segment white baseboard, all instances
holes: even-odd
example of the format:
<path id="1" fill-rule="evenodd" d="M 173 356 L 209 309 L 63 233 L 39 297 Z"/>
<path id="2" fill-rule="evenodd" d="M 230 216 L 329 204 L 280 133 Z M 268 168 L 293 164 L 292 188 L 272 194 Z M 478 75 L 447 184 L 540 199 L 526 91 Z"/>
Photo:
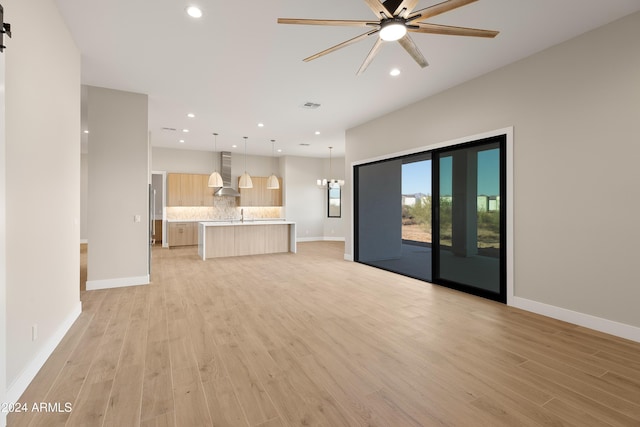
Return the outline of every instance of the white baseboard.
<path id="1" fill-rule="evenodd" d="M 323 239 L 323 237 L 297 237 L 296 240 L 298 242 L 305 242 L 322 241 Z"/>
<path id="2" fill-rule="evenodd" d="M 131 277 L 86 281 L 86 290 L 93 290 L 114 288 L 131 286 L 146 285 L 150 283 L 150 275 L 144 275 L 146 276 Z"/>
<path id="3" fill-rule="evenodd" d="M 298 242 L 303 242 L 322 241 L 345 241 L 345 237 L 327 237 L 323 236 L 321 237 L 300 237 L 296 238 L 297 243 Z"/>
<path id="4" fill-rule="evenodd" d="M 349 254 L 345 253 L 344 256 L 344 260 L 349 261 L 353 261 L 353 258 L 351 254 Z"/>
<path id="5" fill-rule="evenodd" d="M 518 308 L 581 326 L 598 331 L 616 336 L 638 342 L 640 342 L 640 327 L 637 327 L 582 313 L 558 307 L 523 298 L 514 296 L 512 302 L 512 306 Z"/>
<path id="6" fill-rule="evenodd" d="M 49 357 L 71 327 L 82 311 L 82 304 L 79 300 L 77 304 L 55 332 L 47 341 L 42 349 L 28 365 L 18 377 L 7 389 L 6 398 L 6 402 L 18 402 L 20 397 L 24 392 Z"/>

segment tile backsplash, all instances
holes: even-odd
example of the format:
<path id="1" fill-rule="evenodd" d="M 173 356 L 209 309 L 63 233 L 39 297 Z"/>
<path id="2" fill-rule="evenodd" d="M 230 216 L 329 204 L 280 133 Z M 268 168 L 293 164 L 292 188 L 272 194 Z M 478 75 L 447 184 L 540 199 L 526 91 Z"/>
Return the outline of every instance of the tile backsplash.
<path id="1" fill-rule="evenodd" d="M 282 207 L 237 207 L 236 202 L 234 197 L 214 197 L 214 206 L 200 207 L 166 207 L 166 220 L 218 220 L 239 219 L 241 215 L 241 209 L 244 209 L 244 219 L 267 218 L 281 218 L 282 212 Z"/>

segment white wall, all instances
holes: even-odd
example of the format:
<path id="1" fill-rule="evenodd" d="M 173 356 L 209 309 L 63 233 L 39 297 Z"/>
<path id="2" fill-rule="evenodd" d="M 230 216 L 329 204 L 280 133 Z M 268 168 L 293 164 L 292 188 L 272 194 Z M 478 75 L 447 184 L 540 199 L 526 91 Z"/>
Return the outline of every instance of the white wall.
<path id="1" fill-rule="evenodd" d="M 343 218 L 327 218 L 326 193 L 316 186 L 316 179 L 329 176 L 329 159 L 285 156 L 276 158 L 264 156 L 254 156 L 248 155 L 246 170 L 253 176 L 268 176 L 273 172 L 283 178 L 283 189 L 284 217 L 297 223 L 297 237 L 302 240 L 344 240 L 345 228 Z M 213 172 L 214 162 L 214 153 L 210 151 L 186 150 L 153 147 L 152 152 L 152 170 L 159 171 L 207 174 Z M 245 171 L 244 153 L 233 153 L 232 154 L 232 187 L 237 188 L 238 177 Z M 337 179 L 344 179 L 344 157 L 332 159 L 332 176 Z M 219 153 L 216 153 L 217 168 L 220 169 Z"/>
<path id="2" fill-rule="evenodd" d="M 148 100 L 147 95 L 88 86 L 87 103 L 89 133 L 88 142 L 88 219 L 87 290 L 111 287 L 145 284 L 149 282 L 148 260 L 149 242 L 149 197 Z M 137 216 L 141 219 L 138 223 L 133 219 Z"/>
<path id="3" fill-rule="evenodd" d="M 595 318 L 599 328 L 640 340 L 640 292 L 636 266 L 640 233 L 637 216 L 640 206 L 640 189 L 636 175 L 640 152 L 638 120 L 640 108 L 640 12 L 503 68 L 348 131 L 346 143 L 347 174 L 353 162 L 442 142 L 514 125 L 515 257 L 515 294 L 520 305 L 572 320 L 579 318 L 586 324 Z M 346 211 L 349 227 L 346 258 L 351 255 L 351 203 Z M 402 138 L 398 137 L 397 129 L 403 129 Z"/>
<path id="4" fill-rule="evenodd" d="M 174 149 L 159 147 L 152 147 L 152 170 L 180 173 L 209 174 L 213 172 L 215 156 L 215 162 L 218 172 L 220 172 L 221 162 L 219 152 L 207 151 Z M 250 175 L 255 176 L 269 176 L 273 172 L 280 174 L 279 164 L 278 160 L 271 157 L 247 155 L 246 168 Z M 245 169 L 245 165 L 244 154 L 232 152 L 231 156 L 232 160 L 232 171 L 231 186 L 237 189 L 238 177 L 244 173 Z"/>
<path id="5" fill-rule="evenodd" d="M 6 148 L 5 131 L 5 55 L 0 53 L 0 402 L 7 402 L 6 395 L 6 362 L 7 358 L 6 347 L 6 159 L 5 152 Z M 0 413 L 0 426 L 6 425 L 6 413 Z"/>
<path id="6" fill-rule="evenodd" d="M 297 239 L 302 241 L 309 240 L 324 240 L 324 220 L 326 216 L 325 191 L 316 185 L 316 180 L 325 176 L 323 159 L 290 156 L 286 156 L 281 161 L 281 168 L 283 168 L 283 201 L 285 205 L 285 215 L 287 219 L 296 222 Z"/>
<path id="7" fill-rule="evenodd" d="M 7 337 L 6 378 L 8 388 L 5 402 L 17 401 L 28 384 L 80 312 L 79 282 L 80 142 L 80 54 L 57 9 L 54 0 L 34 0 L 30 1 L 4 0 L 5 21 L 10 22 L 14 31 L 13 39 L 5 38 L 6 82 L 6 257 L 6 302 Z M 32 325 L 37 325 L 37 339 L 32 340 Z"/>
<path id="8" fill-rule="evenodd" d="M 324 197 L 325 214 L 323 222 L 323 235 L 325 240 L 344 240 L 345 236 L 345 225 L 344 214 L 339 218 L 329 218 L 326 213 L 327 209 L 327 198 L 328 196 L 327 191 L 323 191 Z M 345 177 L 345 161 L 344 157 L 339 157 L 337 158 L 333 158 L 330 163 L 329 159 L 324 159 L 323 164 L 323 174 L 317 178 L 338 179 L 345 180 L 345 185 L 347 180 Z M 341 203 L 344 204 L 345 200 L 344 194 L 343 193 Z"/>

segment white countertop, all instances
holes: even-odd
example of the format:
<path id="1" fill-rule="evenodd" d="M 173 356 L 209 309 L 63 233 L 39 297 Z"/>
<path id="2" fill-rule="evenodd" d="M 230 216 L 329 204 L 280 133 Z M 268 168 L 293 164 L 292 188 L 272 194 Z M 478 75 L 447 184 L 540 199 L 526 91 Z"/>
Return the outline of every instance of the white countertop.
<path id="1" fill-rule="evenodd" d="M 200 221 L 199 224 L 205 227 L 212 226 L 238 226 L 261 225 L 290 225 L 296 223 L 292 221 L 273 219 L 257 219 L 255 220 L 245 220 L 244 222 L 239 220 L 229 221 Z"/>
<path id="2" fill-rule="evenodd" d="M 229 225 L 229 223 L 236 223 L 240 224 L 242 223 L 240 219 L 228 220 L 202 219 L 167 219 L 166 221 L 170 223 L 200 222 L 209 223 L 219 223 Z M 286 219 L 274 218 L 257 218 L 253 219 L 246 219 L 244 223 L 254 222 L 265 223 L 269 222 L 278 223 L 286 223 Z"/>

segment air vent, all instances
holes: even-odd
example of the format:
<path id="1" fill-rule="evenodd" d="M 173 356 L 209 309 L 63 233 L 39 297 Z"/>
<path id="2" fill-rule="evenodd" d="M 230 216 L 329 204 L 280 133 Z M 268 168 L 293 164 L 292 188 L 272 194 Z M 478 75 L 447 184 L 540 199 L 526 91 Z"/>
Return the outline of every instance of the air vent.
<path id="1" fill-rule="evenodd" d="M 322 104 L 311 102 L 306 102 L 300 107 L 307 109 L 316 109 L 320 107 L 321 105 Z"/>
<path id="2" fill-rule="evenodd" d="M 301 143 L 298 145 L 302 146 L 306 146 L 304 147 L 309 146 L 312 144 L 306 143 Z"/>
<path id="3" fill-rule="evenodd" d="M 164 127 L 160 128 L 165 131 L 176 131 L 176 128 Z"/>

